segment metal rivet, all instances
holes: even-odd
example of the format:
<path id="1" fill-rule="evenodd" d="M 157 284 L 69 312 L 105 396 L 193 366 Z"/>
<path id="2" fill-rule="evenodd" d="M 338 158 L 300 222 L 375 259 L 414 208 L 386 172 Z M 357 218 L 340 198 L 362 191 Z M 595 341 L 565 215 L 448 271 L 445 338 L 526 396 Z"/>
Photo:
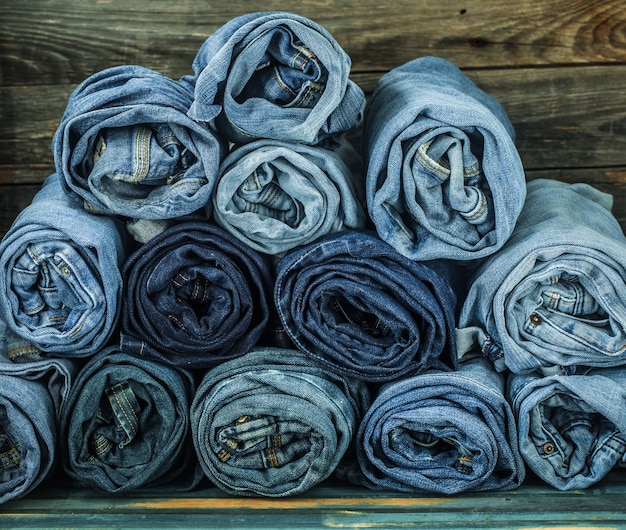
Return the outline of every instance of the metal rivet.
<path id="1" fill-rule="evenodd" d="M 549 442 L 546 442 L 543 446 L 543 450 L 545 454 L 549 455 L 553 453 L 555 450 L 555 448 L 553 444 Z"/>
<path id="2" fill-rule="evenodd" d="M 540 315 L 536 313 L 532 313 L 530 316 L 530 320 L 534 325 L 538 325 L 542 323 L 542 319 Z"/>

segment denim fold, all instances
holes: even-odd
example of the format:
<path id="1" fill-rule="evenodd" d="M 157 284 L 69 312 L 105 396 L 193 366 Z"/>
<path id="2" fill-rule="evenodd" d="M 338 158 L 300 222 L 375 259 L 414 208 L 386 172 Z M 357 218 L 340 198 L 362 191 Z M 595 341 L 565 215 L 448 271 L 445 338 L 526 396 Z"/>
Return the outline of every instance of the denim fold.
<path id="1" fill-rule="evenodd" d="M 222 26 L 204 42 L 193 61 L 193 75 L 182 76 L 180 82 L 194 91 L 194 101 L 188 115 L 200 122 L 214 123 L 221 135 L 238 144 L 261 138 L 276 139 L 314 144 L 326 137 L 347 132 L 361 123 L 366 98 L 360 87 L 349 78 L 351 63 L 350 57 L 327 30 L 312 20 L 293 13 L 272 11 L 251 13 L 234 18 Z"/>
<path id="2" fill-rule="evenodd" d="M 176 81 L 143 66 L 123 65 L 106 69 L 90 76 L 77 86 L 71 94 L 52 143 L 55 166 L 66 189 L 82 199 L 86 208 L 101 213 L 124 216 L 131 219 L 162 219 L 179 218 L 210 206 L 210 199 L 220 163 L 225 151 L 225 144 L 212 129 L 189 118 L 187 113 L 193 101 L 193 93 Z"/>
<path id="3" fill-rule="evenodd" d="M 29 205 L 21 211 L 0 243 L 0 316 L 14 333 L 28 341 L 37 348 L 54 356 L 67 357 L 88 357 L 104 347 L 115 331 L 119 322 L 122 293 L 122 277 L 120 269 L 127 255 L 127 242 L 123 225 L 114 219 L 85 212 L 79 201 L 63 192 L 58 174 L 51 174 Z"/>
<path id="4" fill-rule="evenodd" d="M 509 374 L 508 397 L 512 405 L 518 428 L 520 450 L 529 468 L 542 480 L 559 490 L 583 489 L 594 485 L 616 466 L 623 466 L 626 462 L 626 369 L 622 367 L 612 368 L 586 368 L 573 375 L 541 376 L 537 374 Z"/>
<path id="5" fill-rule="evenodd" d="M 346 229 L 363 229 L 367 220 L 364 208 L 364 177 L 360 160 L 354 148 L 346 141 L 327 141 L 324 147 L 273 140 L 258 140 L 235 149 L 225 160 L 221 168 L 213 200 L 213 213 L 218 224 L 255 250 L 270 255 L 281 255 L 294 248 L 312 241 L 322 235 Z"/>
<path id="6" fill-rule="evenodd" d="M 381 237 L 404 255 L 418 261 L 439 259 L 472 260 L 483 258 L 501 248 L 511 234 L 523 204 L 526 190 L 524 169 L 515 144 L 515 132 L 502 105 L 478 87 L 459 69 L 447 60 L 435 57 L 420 57 L 392 70 L 379 79 L 366 110 L 363 133 L 364 157 L 367 168 L 366 190 L 369 213 Z"/>
<path id="7" fill-rule="evenodd" d="M 518 488 L 525 476 L 525 468 L 518 445 L 517 431 L 512 410 L 504 395 L 505 377 L 496 372 L 486 359 L 476 358 L 461 363 L 459 370 L 445 372 L 433 370 L 397 381 L 383 386 L 362 421 L 356 439 L 356 451 L 363 474 L 369 482 L 364 484 L 371 488 L 413 493 L 427 492 L 447 494 L 476 491 L 502 491 Z"/>
<path id="8" fill-rule="evenodd" d="M 369 391 L 364 383 L 327 372 L 299 351 L 285 348 L 266 347 L 254 349 L 245 355 L 222 364 L 208 371 L 199 386 L 191 407 L 193 440 L 200 464 L 208 478 L 218 487 L 230 494 L 244 496 L 284 497 L 304 492 L 331 475 L 344 458 L 348 458 L 361 417 L 369 405 Z"/>
<path id="9" fill-rule="evenodd" d="M 272 278 L 269 266 L 264 257 L 219 227 L 203 222 L 181 222 L 168 228 L 132 253 L 123 267 L 125 286 L 120 343 L 123 351 L 184 368 L 207 368 L 248 351 L 254 346 L 263 334 L 269 320 Z"/>
<path id="10" fill-rule="evenodd" d="M 71 384 L 77 370 L 75 364 L 69 359 L 47 358 L 38 350 L 8 329 L 4 322 L 0 321 L 0 504 L 25 497 L 51 475 L 58 463 L 58 424 L 61 408 L 68 395 Z"/>
<path id="11" fill-rule="evenodd" d="M 456 368 L 455 322 L 456 294 L 453 288 L 453 266 L 448 262 L 419 263 L 403 256 L 371 231 L 348 231 L 328 235 L 289 253 L 278 262 L 274 292 L 275 305 L 284 328 L 296 347 L 328 369 L 370 382 L 387 382 L 432 368 Z"/>
<path id="12" fill-rule="evenodd" d="M 154 361 L 140 359 L 113 346 L 102 351 L 88 361 L 78 374 L 61 414 L 60 429 L 63 468 L 67 475 L 81 485 L 105 492 L 116 493 L 148 488 L 169 491 L 187 491 L 198 485 L 203 475 L 194 454 L 190 433 L 189 408 L 196 388 L 192 373 Z"/>
<path id="13" fill-rule="evenodd" d="M 571 373 L 578 367 L 606 367 L 626 365 L 626 239 L 618 221 L 611 212 L 612 197 L 587 184 L 573 184 L 547 179 L 539 179 L 528 182 L 528 196 L 517 226 L 507 244 L 498 252 L 484 261 L 474 275 L 460 313 L 458 337 L 461 356 L 464 349 L 478 347 L 490 358 L 500 370 L 508 369 L 515 373 L 530 373 L 536 371 L 546 375 Z"/>

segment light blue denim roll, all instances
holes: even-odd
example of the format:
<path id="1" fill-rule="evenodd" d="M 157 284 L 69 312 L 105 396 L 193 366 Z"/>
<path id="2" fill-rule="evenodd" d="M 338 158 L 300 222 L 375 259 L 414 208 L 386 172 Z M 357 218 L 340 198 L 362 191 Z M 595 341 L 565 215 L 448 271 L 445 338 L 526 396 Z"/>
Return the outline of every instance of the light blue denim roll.
<path id="1" fill-rule="evenodd" d="M 514 130 L 501 104 L 479 88 L 452 63 L 436 57 L 423 57 L 406 63 L 381 77 L 369 102 L 364 121 L 364 155 L 367 167 L 367 198 L 369 213 L 380 236 L 407 257 L 420 261 L 438 259 L 472 260 L 485 257 L 499 249 L 510 236 L 523 204 L 526 190 L 524 170 L 514 142 Z"/>
<path id="2" fill-rule="evenodd" d="M 80 202 L 63 191 L 58 174 L 49 176 L 30 204 L 17 217 L 0 244 L 0 316 L 14 332 L 44 352 L 63 357 L 86 357 L 100 350 L 111 337 L 119 321 L 122 286 L 120 267 L 126 257 L 125 238 L 123 225 L 111 218 L 95 215 L 85 211 Z"/>
<path id="3" fill-rule="evenodd" d="M 191 408 L 193 441 L 203 470 L 214 484 L 228 493 L 243 496 L 283 497 L 304 492 L 331 475 L 342 460 L 351 450 L 358 424 L 369 403 L 369 394 L 365 384 L 326 372 L 298 351 L 281 348 L 268 347 L 255 349 L 243 356 L 220 365 L 207 372 L 199 386 Z"/>
<path id="4" fill-rule="evenodd" d="M 618 222 L 611 212 L 612 197 L 586 184 L 572 184 L 539 178 L 528 183 L 528 196 L 517 226 L 506 246 L 485 261 L 476 273 L 462 308 L 457 333 L 460 352 L 477 346 L 502 370 L 507 368 L 516 373 L 539 371 L 545 375 L 569 373 L 578 366 L 604 367 L 626 365 L 626 239 Z"/>
<path id="5" fill-rule="evenodd" d="M 457 371 L 447 372 L 433 370 L 383 386 L 360 425 L 356 440 L 356 452 L 362 472 L 366 478 L 365 485 L 371 488 L 413 493 L 426 492 L 449 494 L 473 491 L 493 491 L 514 489 L 521 484 L 525 476 L 524 464 L 519 450 L 515 422 L 511 409 L 504 395 L 504 377 L 493 369 L 485 359 L 476 358 L 461 364 Z"/>
<path id="6" fill-rule="evenodd" d="M 343 230 L 364 228 L 366 220 L 364 208 L 364 176 L 361 162 L 356 152 L 347 141 L 328 141 L 326 147 L 321 147 L 274 140 L 258 140 L 234 150 L 223 163 L 213 199 L 215 220 L 226 230 L 255 250 L 270 255 L 279 255 L 329 233 Z"/>
<path id="7" fill-rule="evenodd" d="M 77 370 L 71 360 L 47 358 L 25 341 L 15 335 L 0 320 L 0 504 L 24 497 L 38 487 L 55 469 L 58 459 L 58 431 L 57 426 L 61 408 L 69 392 L 72 380 Z"/>
<path id="8" fill-rule="evenodd" d="M 573 375 L 560 375 L 546 376 L 513 374 L 509 376 L 508 393 L 514 412 L 518 427 L 520 449 L 529 468 L 540 478 L 555 488 L 561 490 L 583 489 L 595 484 L 617 465 L 626 463 L 626 369 L 620 368 L 590 368 Z"/>
<path id="9" fill-rule="evenodd" d="M 230 20 L 207 39 L 199 50 L 193 62 L 194 75 L 184 76 L 180 81 L 194 90 L 194 102 L 188 114 L 195 120 L 211 123 L 214 119 L 220 133 L 235 143 L 245 143 L 261 137 L 314 144 L 326 137 L 351 130 L 361 122 L 365 103 L 364 92 L 349 78 L 351 60 L 331 34 L 317 23 L 297 14 L 279 11 L 251 13 Z"/>
<path id="10" fill-rule="evenodd" d="M 159 73 L 140 66 L 125 65 L 114 67 L 95 73 L 78 85 L 72 93 L 52 143 L 55 166 L 67 189 L 79 196 L 90 210 L 131 218 L 159 220 L 183 217 L 209 205 L 218 170 L 225 148 L 212 129 L 197 123 L 186 115 L 193 99 L 193 93 L 175 81 Z"/>

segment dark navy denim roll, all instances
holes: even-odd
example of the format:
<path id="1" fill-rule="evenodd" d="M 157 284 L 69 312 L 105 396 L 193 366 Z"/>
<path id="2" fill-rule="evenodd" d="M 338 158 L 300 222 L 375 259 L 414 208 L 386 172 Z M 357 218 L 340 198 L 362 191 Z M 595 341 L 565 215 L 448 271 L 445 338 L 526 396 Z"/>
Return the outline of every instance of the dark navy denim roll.
<path id="1" fill-rule="evenodd" d="M 374 489 L 386 489 L 411 493 L 428 492 L 443 494 L 455 494 L 460 492 L 509 490 L 518 487 L 524 479 L 525 470 L 518 444 L 516 426 L 511 408 L 504 395 L 504 375 L 497 373 L 484 358 L 461 363 L 458 371 L 430 371 L 400 380 L 383 387 L 363 419 L 356 440 L 357 454 L 362 471 L 369 482 L 364 484 Z"/>
<path id="2" fill-rule="evenodd" d="M 269 316 L 269 301 L 272 279 L 268 264 L 262 256 L 219 227 L 199 222 L 184 222 L 170 227 L 136 250 L 129 258 L 124 268 L 126 281 L 122 322 L 121 345 L 124 351 L 186 368 L 206 368 L 247 352 L 255 345 L 265 330 Z"/>
<path id="3" fill-rule="evenodd" d="M 314 144 L 326 136 L 342 133 L 352 129 L 360 123 L 365 105 L 364 92 L 349 78 L 351 63 L 350 58 L 328 31 L 315 22 L 297 14 L 285 12 L 263 12 L 247 14 L 233 19 L 220 28 L 205 41 L 193 61 L 194 74 L 182 78 L 181 83 L 190 86 L 194 92 L 194 102 L 188 114 L 196 120 L 211 123 L 215 120 L 219 133 L 236 143 L 245 143 L 260 138 L 268 138 Z"/>
<path id="4" fill-rule="evenodd" d="M 122 291 L 122 276 L 120 270 L 127 254 L 125 231 L 122 224 L 109 217 L 95 215 L 85 211 L 78 200 L 64 193 L 57 173 L 49 176 L 31 202 L 18 216 L 0 244 L 0 316 L 14 332 L 41 350 L 60 357 L 84 357 L 92 355 L 104 347 L 115 331 L 120 320 Z"/>
<path id="5" fill-rule="evenodd" d="M 223 143 L 211 130 L 188 117 L 187 112 L 193 101 L 193 93 L 177 82 L 159 73 L 140 66 L 125 65 L 113 67 L 91 75 L 75 88 L 70 97 L 52 144 L 55 165 L 66 187 L 84 201 L 87 208 L 109 214 L 117 214 L 135 219 L 163 219 L 178 218 L 208 206 L 224 149 Z"/>
<path id="6" fill-rule="evenodd" d="M 54 470 L 58 461 L 58 422 L 61 408 L 69 392 L 72 380 L 77 370 L 75 364 L 68 359 L 48 358 L 30 344 L 15 335 L 0 320 L 0 504 L 24 497 L 38 487 Z"/>
<path id="7" fill-rule="evenodd" d="M 112 346 L 91 358 L 78 374 L 61 414 L 60 433 L 63 467 L 66 473 L 80 484 L 105 492 L 118 493 L 143 488 L 178 491 L 191 489 L 199 483 L 202 473 L 194 455 L 190 434 L 189 409 L 195 390 L 195 384 L 190 373 L 158 362 L 137 358 Z"/>
<path id="8" fill-rule="evenodd" d="M 207 372 L 199 386 L 191 408 L 193 441 L 202 469 L 213 483 L 231 495 L 282 497 L 304 492 L 331 475 L 351 450 L 360 419 L 369 405 L 369 394 L 365 383 L 330 373 L 297 350 L 269 347 L 254 349 L 245 355 L 222 364 Z"/>
<path id="9" fill-rule="evenodd" d="M 276 307 L 283 325 L 296 347 L 329 369 L 357 378 L 374 382 L 392 381 L 433 367 L 444 368 L 456 367 L 455 311 L 456 295 L 452 287 L 452 266 L 445 262 L 419 263 L 404 257 L 372 232 L 352 231 L 329 235 L 289 253 L 278 263 L 274 294 Z"/>

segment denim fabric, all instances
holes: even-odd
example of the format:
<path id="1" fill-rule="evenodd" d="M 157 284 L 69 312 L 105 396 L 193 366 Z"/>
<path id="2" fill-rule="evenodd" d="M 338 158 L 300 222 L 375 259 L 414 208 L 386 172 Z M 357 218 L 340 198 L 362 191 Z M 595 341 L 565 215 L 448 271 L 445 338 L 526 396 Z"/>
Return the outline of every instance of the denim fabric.
<path id="1" fill-rule="evenodd" d="M 485 359 L 475 358 L 461 364 L 457 372 L 429 371 L 423 374 L 403 379 L 383 387 L 363 419 L 356 438 L 357 453 L 362 470 L 374 489 L 387 489 L 405 492 L 433 492 L 441 494 L 452 494 L 471 491 L 490 491 L 514 489 L 522 483 L 525 475 L 524 464 L 518 447 L 516 426 L 511 409 L 504 395 L 504 377 L 496 372 Z"/>
<path id="2" fill-rule="evenodd" d="M 404 255 L 416 260 L 448 259 L 473 260 L 487 256 L 501 247 L 511 234 L 524 201 L 525 191 L 525 177 L 521 161 L 514 143 L 514 130 L 502 106 L 479 88 L 455 66 L 446 60 L 433 57 L 423 57 L 409 62 L 387 73 L 379 80 L 366 112 L 364 124 L 364 154 L 367 166 L 367 201 L 370 215 L 381 237 Z"/>
<path id="3" fill-rule="evenodd" d="M 207 39 L 199 50 L 193 62 L 194 75 L 184 76 L 180 82 L 194 90 L 194 102 L 188 114 L 197 121 L 211 122 L 215 120 L 220 133 L 235 143 L 244 143 L 260 138 L 267 138 L 308 143 L 316 143 L 326 136 L 341 133 L 354 128 L 360 123 L 365 104 L 364 92 L 349 78 L 351 63 L 350 59 L 329 32 L 316 23 L 299 15 L 285 12 L 263 12 L 248 14 L 232 19 Z"/>
<path id="4" fill-rule="evenodd" d="M 45 359 L 39 351 L 14 334 L 0 320 L 0 504 L 26 496 L 51 474 L 57 462 L 57 423 L 61 407 L 68 394 L 72 379 L 76 371 L 74 364 L 68 359 Z"/>
<path id="5" fill-rule="evenodd" d="M 267 326 L 272 278 L 269 268 L 263 257 L 220 228 L 206 223 L 184 222 L 170 227 L 131 254 L 123 269 L 126 285 L 122 318 L 121 346 L 124 351 L 185 368 L 206 368 L 249 351 L 259 339 Z"/>
<path id="6" fill-rule="evenodd" d="M 111 346 L 89 360 L 78 375 L 62 412 L 60 426 L 61 446 L 63 450 L 63 466 L 68 476 L 86 486 L 109 493 L 125 492 L 139 488 L 156 488 L 175 491 L 192 489 L 199 482 L 203 475 L 193 452 L 190 434 L 189 408 L 195 389 L 191 373 L 153 361 L 137 358 Z"/>
<path id="7" fill-rule="evenodd" d="M 507 368 L 516 373 L 528 373 L 537 370 L 544 374 L 568 373 L 577 366 L 615 366 L 626 363 L 626 239 L 618 222 L 610 212 L 612 198 L 586 184 L 575 184 L 539 179 L 528 183 L 528 196 L 517 226 L 505 247 L 485 261 L 477 271 L 463 306 L 459 322 L 459 347 L 461 351 L 476 342 L 486 355 L 495 360 L 498 370 Z"/>
<path id="8" fill-rule="evenodd" d="M 272 255 L 282 255 L 287 251 L 312 241 L 322 235 L 340 230 L 364 228 L 366 219 L 364 208 L 364 178 L 359 157 L 348 142 L 327 142 L 328 148 L 271 140 L 259 140 L 234 150 L 223 163 L 214 197 L 214 216 L 219 224 L 249 246 L 260 252 Z"/>
<path id="9" fill-rule="evenodd" d="M 281 497 L 302 493 L 331 475 L 352 445 L 359 422 L 369 403 L 369 394 L 364 383 L 328 373 L 297 350 L 277 348 L 257 348 L 245 355 L 222 364 L 207 372 L 199 386 L 191 408 L 193 439 L 200 463 L 207 476 L 221 489 L 234 495 Z"/>
<path id="10" fill-rule="evenodd" d="M 615 466 L 626 461 L 626 368 L 587 368 L 577 374 L 565 376 L 560 375 L 546 376 L 513 374 L 509 376 L 508 395 L 514 411 L 518 427 L 520 449 L 528 466 L 538 477 L 559 490 L 583 489 L 601 480 Z"/>
<path id="11" fill-rule="evenodd" d="M 84 211 L 80 203 L 63 192 L 58 174 L 52 174 L 45 182 L 30 204 L 18 216 L 0 244 L 0 316 L 14 332 L 41 350 L 60 357 L 84 357 L 94 354 L 106 344 L 119 322 L 122 282 L 120 267 L 126 256 L 124 229 L 122 225 L 110 218 L 94 215 Z"/>
<path id="12" fill-rule="evenodd" d="M 351 231 L 328 235 L 289 253 L 278 263 L 274 294 L 276 308 L 285 329 L 297 348 L 327 368 L 356 378 L 374 382 L 390 381 L 432 368 L 456 367 L 456 351 L 454 334 L 456 295 L 452 288 L 452 268 L 447 262 L 419 263 L 404 257 L 371 232 Z"/>
<path id="13" fill-rule="evenodd" d="M 127 65 L 104 70 L 89 77 L 76 87 L 70 97 L 52 146 L 56 168 L 67 188 L 82 198 L 87 208 L 101 213 L 115 214 L 138 219 L 159 219 L 178 218 L 210 205 L 210 198 L 224 150 L 222 143 L 211 129 L 195 122 L 186 115 L 194 95 L 177 82 L 144 67 Z"/>

